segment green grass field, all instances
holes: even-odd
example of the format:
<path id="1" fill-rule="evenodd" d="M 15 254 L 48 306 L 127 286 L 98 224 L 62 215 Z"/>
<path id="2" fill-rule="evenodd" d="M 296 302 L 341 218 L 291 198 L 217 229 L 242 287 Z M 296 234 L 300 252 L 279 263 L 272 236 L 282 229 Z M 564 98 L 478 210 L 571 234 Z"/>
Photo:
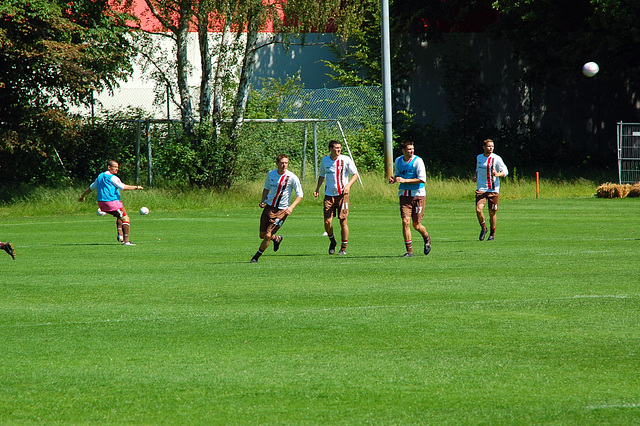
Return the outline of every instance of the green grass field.
<path id="1" fill-rule="evenodd" d="M 308 189 L 307 197 L 282 228 L 285 239 L 278 254 L 268 250 L 257 265 L 248 263 L 258 245 L 258 191 L 253 202 L 210 201 L 211 208 L 153 208 L 153 193 L 125 193 L 125 205 L 134 213 L 144 201 L 152 210 L 149 216 L 132 215 L 132 239 L 138 246 L 125 248 L 116 243 L 113 219 L 95 216 L 95 204 L 70 205 L 68 213 L 27 215 L 29 208 L 4 206 L 0 215 L 0 241 L 13 241 L 19 254 L 16 262 L 0 252 L 0 423 L 292 424 L 640 424 L 640 293 L 639 284 L 640 220 L 638 199 L 556 198 L 508 197 L 502 200 L 496 241 L 479 242 L 472 199 L 428 199 L 425 224 L 432 236 L 433 250 L 428 257 L 400 258 L 404 251 L 396 201 L 386 196 L 368 199 L 354 194 L 350 218 L 351 235 L 347 257 L 328 256 L 319 203 Z"/>

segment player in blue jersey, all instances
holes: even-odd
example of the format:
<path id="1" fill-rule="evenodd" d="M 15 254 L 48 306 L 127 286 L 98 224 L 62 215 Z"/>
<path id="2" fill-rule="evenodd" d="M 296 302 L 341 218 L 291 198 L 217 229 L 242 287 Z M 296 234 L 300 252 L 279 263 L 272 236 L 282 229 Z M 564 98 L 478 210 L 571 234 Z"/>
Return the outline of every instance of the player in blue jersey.
<path id="1" fill-rule="evenodd" d="M 350 157 L 341 154 L 341 143 L 332 139 L 329 143 L 330 155 L 323 157 L 321 161 L 316 189 L 313 195 L 318 198 L 320 188 L 325 180 L 324 215 L 324 228 L 330 240 L 329 254 L 334 254 L 337 243 L 335 239 L 332 221 L 334 215 L 338 217 L 341 229 L 341 247 L 337 255 L 346 255 L 349 232 L 347 221 L 349 210 L 349 198 L 350 188 L 358 178 L 358 172 L 354 162 Z"/>
<path id="2" fill-rule="evenodd" d="M 478 221 L 481 227 L 481 232 L 479 236 L 479 240 L 484 240 L 487 232 L 487 227 L 485 221 L 485 217 L 483 213 L 484 208 L 488 203 L 488 207 L 490 222 L 490 234 L 488 240 L 494 240 L 497 221 L 496 214 L 498 210 L 498 206 L 500 183 L 500 178 L 508 175 L 508 170 L 501 157 L 493 153 L 494 149 L 494 142 L 490 139 L 486 139 L 483 143 L 483 154 L 479 154 L 476 159 L 476 173 L 473 180 L 477 183 L 476 196 L 476 213 Z"/>
<path id="3" fill-rule="evenodd" d="M 136 245 L 129 241 L 130 219 L 126 211 L 120 198 L 120 191 L 133 190 L 142 190 L 143 186 L 125 185 L 116 175 L 120 165 L 114 160 L 107 161 L 107 170 L 99 175 L 93 183 L 83 192 L 79 198 L 79 202 L 84 202 L 85 196 L 89 194 L 92 190 L 97 190 L 97 199 L 100 210 L 115 217 L 117 228 L 117 240 L 124 245 L 131 246 Z"/>
<path id="4" fill-rule="evenodd" d="M 411 226 L 420 233 L 424 241 L 424 254 L 428 255 L 431 250 L 431 242 L 430 237 L 426 229 L 422 224 L 424 213 L 426 193 L 425 187 L 426 179 L 426 169 L 423 160 L 414 154 L 415 147 L 413 142 L 407 141 L 400 144 L 403 155 L 395 159 L 395 176 L 389 178 L 389 183 L 399 183 L 399 196 L 400 208 L 406 252 L 403 257 L 413 257 L 413 250 L 411 230 Z"/>
<path id="5" fill-rule="evenodd" d="M 277 157 L 276 164 L 277 168 L 270 171 L 267 175 L 264 186 L 259 207 L 263 209 L 260 220 L 259 236 L 262 241 L 257 252 L 251 259 L 250 263 L 257 263 L 260 257 L 268 247 L 273 240 L 274 244 L 274 251 L 278 250 L 283 237 L 275 235 L 287 218 L 302 199 L 303 197 L 303 190 L 299 179 L 295 174 L 288 170 L 289 158 L 286 154 L 282 154 Z M 289 201 L 294 190 L 297 196 L 293 202 Z"/>

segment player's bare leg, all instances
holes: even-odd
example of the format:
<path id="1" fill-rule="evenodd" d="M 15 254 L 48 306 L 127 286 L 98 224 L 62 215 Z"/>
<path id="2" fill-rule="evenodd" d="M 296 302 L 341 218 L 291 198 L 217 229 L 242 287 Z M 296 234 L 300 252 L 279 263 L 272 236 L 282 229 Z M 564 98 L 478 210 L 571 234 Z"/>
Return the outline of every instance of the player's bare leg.
<path id="1" fill-rule="evenodd" d="M 496 215 L 497 211 L 492 209 L 489 209 L 490 225 L 490 234 L 488 240 L 494 240 L 495 238 L 495 234 L 497 222 L 497 218 Z"/>
<path id="2" fill-rule="evenodd" d="M 476 212 L 479 224 L 480 224 L 481 228 L 481 232 L 479 238 L 480 241 L 484 240 L 485 236 L 486 236 L 487 230 L 485 219 L 483 212 L 484 207 L 484 203 L 477 203 L 476 208 Z"/>
<path id="3" fill-rule="evenodd" d="M 413 226 L 415 230 L 419 232 L 423 238 L 424 244 L 424 255 L 428 255 L 431 250 L 430 237 L 427 230 L 426 229 L 421 223 L 422 222 L 413 222 Z"/>
<path id="4" fill-rule="evenodd" d="M 251 260 L 251 263 L 257 263 L 260 257 L 268 247 L 275 236 L 276 235 L 269 232 L 260 232 L 259 236 L 262 240 L 258 250 Z"/>
<path id="5" fill-rule="evenodd" d="M 340 251 L 337 253 L 340 255 L 346 255 L 346 250 L 348 242 L 349 230 L 346 217 L 345 219 L 340 219 L 341 233 L 341 237 L 342 241 Z"/>
<path id="6" fill-rule="evenodd" d="M 124 241 L 123 234 L 122 224 L 123 222 L 122 218 L 118 218 L 120 217 L 116 218 L 117 234 L 117 241 L 122 243 Z"/>
<path id="7" fill-rule="evenodd" d="M 402 217 L 403 234 L 406 248 L 406 252 L 403 257 L 413 257 L 412 241 L 411 230 L 410 218 L 406 218 Z"/>
<path id="8" fill-rule="evenodd" d="M 325 231 L 327 233 L 329 240 L 330 238 L 329 254 L 334 254 L 337 243 L 335 239 L 334 230 L 332 223 L 332 218 L 327 218 L 329 219 L 325 219 L 324 223 Z"/>
<path id="9" fill-rule="evenodd" d="M 122 224 L 123 240 L 122 245 L 132 246 L 136 244 L 131 243 L 129 239 L 130 227 L 130 220 L 128 215 L 126 215 L 122 217 Z"/>

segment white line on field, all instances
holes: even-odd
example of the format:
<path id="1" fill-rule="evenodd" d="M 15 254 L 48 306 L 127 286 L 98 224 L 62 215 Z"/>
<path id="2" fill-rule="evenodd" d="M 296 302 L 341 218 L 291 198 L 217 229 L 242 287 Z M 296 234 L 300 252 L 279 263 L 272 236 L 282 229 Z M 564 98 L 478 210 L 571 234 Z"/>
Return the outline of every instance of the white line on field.
<path id="1" fill-rule="evenodd" d="M 519 299 L 508 299 L 502 300 L 496 299 L 490 300 L 468 301 L 431 302 L 433 303 L 414 305 L 381 305 L 361 306 L 339 307 L 329 307 L 305 310 L 299 312 L 327 311 L 348 310 L 386 309 L 397 309 L 412 308 L 424 306 L 462 305 L 474 305 L 497 304 L 520 303 L 525 303 L 549 301 L 560 300 L 568 300 L 586 298 L 592 298 L 594 299 L 603 298 L 626 299 L 634 296 L 624 294 L 619 295 L 580 295 L 552 298 L 541 298 Z"/>
<path id="2" fill-rule="evenodd" d="M 587 409 L 593 409 L 591 410 L 600 409 L 621 408 L 640 408 L 640 403 L 626 403 L 622 404 L 613 404 L 597 405 L 593 405 L 585 407 Z"/>
<path id="3" fill-rule="evenodd" d="M 625 299 L 640 296 L 636 294 L 630 295 L 580 295 L 552 298 L 541 298 L 519 299 L 467 301 L 434 302 L 430 303 L 411 305 L 379 305 L 357 306 L 324 307 L 320 308 L 298 310 L 297 313 L 324 312 L 368 310 L 385 309 L 400 309 L 417 308 L 427 306 L 460 305 L 512 304 L 517 303 L 547 302 L 554 301 L 580 299 Z M 185 320 L 197 318 L 215 318 L 221 316 L 217 313 L 195 313 L 189 315 L 185 314 L 173 316 L 150 316 L 126 318 L 106 319 L 100 319 L 83 321 L 49 322 L 29 324 L 28 323 L 6 324 L 0 325 L 0 327 L 39 327 L 73 325 L 111 324 L 153 321 L 171 321 L 184 319 Z M 278 310 L 266 311 L 261 313 L 266 314 L 273 313 L 280 314 L 291 314 L 292 311 Z"/>
<path id="4" fill-rule="evenodd" d="M 106 319 L 101 319 L 82 321 L 64 321 L 56 323 L 52 322 L 48 322 L 31 324 L 4 324 L 5 326 L 20 327 L 42 327 L 51 326 L 74 325 L 110 324 L 126 323 L 153 321 L 172 321 L 178 319 L 209 318 L 218 317 L 217 313 L 212 314 L 202 314 L 182 315 L 178 315 L 171 317 L 150 316 L 126 318 Z"/>
<path id="5" fill-rule="evenodd" d="M 78 219 L 66 221 L 35 221 L 15 223 L 0 223 L 0 227 L 4 226 L 9 227 L 36 225 L 48 225 L 52 224 L 87 223 L 111 219 L 111 216 L 106 216 L 104 217 L 97 217 L 89 219 L 83 219 L 85 220 Z M 176 217 L 162 218 L 144 218 L 139 220 L 148 221 L 209 221 L 213 219 L 222 218 L 222 216 L 215 217 L 214 215 L 210 217 L 196 218 L 180 218 Z"/>

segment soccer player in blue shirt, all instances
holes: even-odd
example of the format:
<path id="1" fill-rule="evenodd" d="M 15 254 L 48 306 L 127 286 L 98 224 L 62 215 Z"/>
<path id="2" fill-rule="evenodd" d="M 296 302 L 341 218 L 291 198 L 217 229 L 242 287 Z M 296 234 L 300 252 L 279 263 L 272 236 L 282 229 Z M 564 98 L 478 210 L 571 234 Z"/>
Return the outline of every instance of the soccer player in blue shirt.
<path id="1" fill-rule="evenodd" d="M 413 249 L 411 231 L 411 223 L 414 229 L 420 233 L 424 241 L 424 254 L 428 255 L 431 250 L 431 242 L 430 237 L 426 229 L 421 223 L 424 216 L 426 193 L 425 187 L 426 179 L 426 169 L 422 158 L 414 154 L 414 143 L 410 141 L 400 143 L 403 155 L 395 159 L 395 176 L 389 178 L 389 183 L 399 183 L 399 194 L 400 210 L 403 227 L 403 234 L 406 248 L 406 252 L 403 257 L 413 257 Z"/>
<path id="2" fill-rule="evenodd" d="M 120 198 L 120 191 L 133 190 L 142 190 L 143 186 L 125 185 L 116 175 L 120 165 L 114 160 L 107 161 L 107 170 L 99 175 L 96 179 L 83 193 L 79 198 L 79 202 L 84 202 L 85 196 L 89 194 L 93 189 L 97 190 L 97 199 L 100 210 L 115 217 L 118 233 L 117 238 L 123 245 L 134 246 L 135 244 L 129 241 L 130 219 L 126 211 Z"/>

